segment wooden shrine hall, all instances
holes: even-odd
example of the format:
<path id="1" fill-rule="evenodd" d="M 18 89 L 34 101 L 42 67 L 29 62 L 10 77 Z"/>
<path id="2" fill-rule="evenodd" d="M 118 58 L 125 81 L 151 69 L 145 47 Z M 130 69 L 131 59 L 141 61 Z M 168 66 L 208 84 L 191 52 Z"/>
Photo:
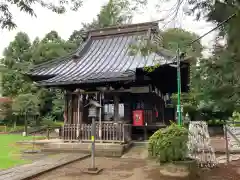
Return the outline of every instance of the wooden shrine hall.
<path id="1" fill-rule="evenodd" d="M 125 143 L 133 139 L 142 140 L 146 139 L 149 132 L 151 133 L 162 127 L 167 126 L 171 120 L 175 120 L 175 108 L 166 106 L 171 102 L 171 94 L 177 92 L 177 68 L 171 65 L 175 63 L 175 54 L 163 49 L 157 53 L 151 53 L 147 56 L 143 56 L 139 53 L 131 54 L 130 46 L 145 41 L 156 42 L 154 39 L 159 31 L 158 22 L 147 22 L 149 23 L 133 24 L 88 31 L 84 43 L 77 50 L 68 56 L 56 59 L 39 65 L 30 70 L 27 75 L 41 86 L 64 89 L 65 93 L 65 122 L 62 131 L 62 138 L 67 141 L 71 141 L 86 142 L 91 141 L 91 120 L 88 116 L 88 105 L 89 100 L 94 99 L 101 104 L 96 121 L 96 142 L 114 142 Z M 181 90 L 186 92 L 188 90 L 189 76 L 189 68 L 188 63 L 181 61 Z M 158 64 L 160 65 L 152 71 L 145 71 L 145 67 L 153 67 Z"/>

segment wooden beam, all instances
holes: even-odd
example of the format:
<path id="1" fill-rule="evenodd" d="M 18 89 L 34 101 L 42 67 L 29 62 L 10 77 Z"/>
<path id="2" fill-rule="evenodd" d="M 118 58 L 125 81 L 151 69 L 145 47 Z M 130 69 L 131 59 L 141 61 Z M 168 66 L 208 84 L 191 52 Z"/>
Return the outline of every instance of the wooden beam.
<path id="1" fill-rule="evenodd" d="M 65 96 L 63 97 L 65 97 L 64 108 L 64 116 L 63 114 L 64 118 L 64 124 L 67 124 L 68 122 L 68 96 L 65 92 Z"/>

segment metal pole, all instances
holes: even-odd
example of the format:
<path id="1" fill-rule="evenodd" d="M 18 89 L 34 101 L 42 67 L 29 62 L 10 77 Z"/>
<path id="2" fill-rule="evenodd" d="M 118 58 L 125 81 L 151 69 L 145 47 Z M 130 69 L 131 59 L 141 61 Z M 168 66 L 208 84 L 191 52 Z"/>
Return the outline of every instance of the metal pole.
<path id="1" fill-rule="evenodd" d="M 177 53 L 177 94 L 178 92 L 177 96 L 178 98 L 177 105 L 177 109 L 178 125 L 180 125 L 181 127 L 182 123 L 181 107 L 181 76 L 180 61 L 180 51 L 179 46 L 178 44 Z"/>
<path id="2" fill-rule="evenodd" d="M 92 147 L 91 152 L 92 150 L 91 154 L 92 162 L 92 169 L 95 169 L 95 131 L 96 133 L 95 129 L 96 129 L 95 123 L 95 119 L 96 118 L 92 117 L 92 126 L 91 130 L 92 130 L 91 134 L 92 134 L 91 138 L 92 142 Z"/>

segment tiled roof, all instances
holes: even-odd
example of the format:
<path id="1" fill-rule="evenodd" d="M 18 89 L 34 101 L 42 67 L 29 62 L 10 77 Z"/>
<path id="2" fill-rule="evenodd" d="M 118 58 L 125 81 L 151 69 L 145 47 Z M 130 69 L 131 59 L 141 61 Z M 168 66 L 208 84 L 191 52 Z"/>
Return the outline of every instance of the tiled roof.
<path id="1" fill-rule="evenodd" d="M 157 63 L 164 64 L 171 63 L 173 55 L 164 53 L 162 54 L 157 54 L 153 53 L 145 57 L 144 57 L 139 54 L 132 56 L 129 53 L 129 45 L 136 43 L 138 39 L 141 39 L 149 36 L 149 32 L 156 28 L 157 23 L 145 23 L 138 25 L 130 25 L 125 27 L 109 28 L 91 31 L 89 33 L 88 39 L 78 50 L 67 57 L 62 58 L 40 65 L 28 73 L 32 76 L 52 76 L 52 78 L 39 82 L 39 83 L 47 85 L 72 84 L 90 83 L 95 82 L 115 81 L 135 79 L 135 73 L 137 68 L 142 68 L 148 66 L 153 66 Z"/>

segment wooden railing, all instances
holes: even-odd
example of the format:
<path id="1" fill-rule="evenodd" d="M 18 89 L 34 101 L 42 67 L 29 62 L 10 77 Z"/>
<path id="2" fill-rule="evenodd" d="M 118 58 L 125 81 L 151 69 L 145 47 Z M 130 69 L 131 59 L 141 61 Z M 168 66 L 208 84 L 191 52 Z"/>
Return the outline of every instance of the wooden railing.
<path id="1" fill-rule="evenodd" d="M 131 141 L 131 129 L 132 125 L 131 124 L 127 124 L 120 122 L 121 123 L 107 122 L 102 122 L 100 128 L 100 124 L 96 121 L 96 128 L 95 141 L 98 142 L 114 142 L 123 143 Z M 90 124 L 81 124 L 83 125 L 77 124 L 66 124 L 62 127 L 61 132 L 61 138 L 65 141 L 74 141 L 87 142 L 91 141 L 91 131 L 92 125 Z"/>

